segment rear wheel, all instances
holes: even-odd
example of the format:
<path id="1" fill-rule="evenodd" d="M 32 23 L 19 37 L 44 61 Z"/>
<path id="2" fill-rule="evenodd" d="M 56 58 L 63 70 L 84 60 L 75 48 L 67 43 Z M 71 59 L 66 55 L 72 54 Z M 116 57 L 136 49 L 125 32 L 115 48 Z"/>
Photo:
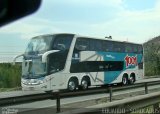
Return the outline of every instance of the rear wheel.
<path id="1" fill-rule="evenodd" d="M 135 80 L 135 78 L 136 77 L 132 76 L 130 78 L 130 84 L 134 84 Z"/>
<path id="2" fill-rule="evenodd" d="M 85 78 L 83 79 L 82 79 L 81 83 L 81 87 L 83 90 L 87 90 L 89 85 L 89 83 L 87 79 Z"/>
<path id="3" fill-rule="evenodd" d="M 128 83 L 128 78 L 125 74 L 122 79 L 122 85 L 127 85 Z"/>

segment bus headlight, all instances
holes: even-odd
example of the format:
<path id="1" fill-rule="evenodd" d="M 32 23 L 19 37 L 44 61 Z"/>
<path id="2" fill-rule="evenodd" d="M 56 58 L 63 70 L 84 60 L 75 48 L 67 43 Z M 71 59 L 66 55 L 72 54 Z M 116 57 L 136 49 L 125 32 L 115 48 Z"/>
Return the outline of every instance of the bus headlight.
<path id="1" fill-rule="evenodd" d="M 35 79 L 27 80 L 22 79 L 22 83 L 26 85 L 37 85 L 45 83 L 44 82 L 43 80 L 39 80 Z"/>
<path id="2" fill-rule="evenodd" d="M 41 80 L 40 81 L 39 79 L 38 84 L 43 84 L 45 82 Z"/>
<path id="3" fill-rule="evenodd" d="M 23 79 L 22 80 L 21 82 L 26 85 L 28 84 L 28 81 Z"/>

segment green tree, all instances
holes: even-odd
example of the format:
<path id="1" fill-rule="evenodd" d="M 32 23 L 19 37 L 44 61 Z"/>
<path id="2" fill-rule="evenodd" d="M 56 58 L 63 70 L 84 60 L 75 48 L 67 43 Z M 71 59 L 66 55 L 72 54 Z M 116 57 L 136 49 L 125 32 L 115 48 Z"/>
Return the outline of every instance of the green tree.
<path id="1" fill-rule="evenodd" d="M 160 75 L 160 41 L 159 43 L 156 39 L 156 41 L 149 42 L 145 44 L 144 45 L 144 59 L 145 63 L 144 61 L 145 65 L 145 75 L 151 75 L 149 76 L 154 75 Z"/>

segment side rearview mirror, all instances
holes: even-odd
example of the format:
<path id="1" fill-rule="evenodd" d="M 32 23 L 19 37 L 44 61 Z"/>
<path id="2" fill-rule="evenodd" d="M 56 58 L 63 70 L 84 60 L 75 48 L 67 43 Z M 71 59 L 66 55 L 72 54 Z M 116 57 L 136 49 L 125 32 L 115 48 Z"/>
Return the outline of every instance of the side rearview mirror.
<path id="1" fill-rule="evenodd" d="M 14 66 L 16 62 L 16 59 L 22 56 L 24 56 L 24 54 L 19 54 L 21 55 L 16 55 L 18 56 L 14 57 L 13 64 Z"/>

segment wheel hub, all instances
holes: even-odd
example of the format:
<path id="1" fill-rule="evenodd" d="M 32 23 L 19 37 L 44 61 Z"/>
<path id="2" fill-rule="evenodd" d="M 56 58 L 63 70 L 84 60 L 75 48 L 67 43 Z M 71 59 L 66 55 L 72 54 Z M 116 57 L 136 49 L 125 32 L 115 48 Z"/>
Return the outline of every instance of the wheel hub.
<path id="1" fill-rule="evenodd" d="M 125 78 L 123 78 L 123 84 L 127 84 L 127 79 Z"/>
<path id="2" fill-rule="evenodd" d="M 74 89 L 75 91 L 76 86 L 74 82 L 72 81 L 70 81 L 69 84 L 69 90 L 73 91 Z"/>
<path id="3" fill-rule="evenodd" d="M 83 89 L 87 89 L 88 85 L 87 81 L 85 79 L 84 81 L 83 79 L 82 84 Z"/>

